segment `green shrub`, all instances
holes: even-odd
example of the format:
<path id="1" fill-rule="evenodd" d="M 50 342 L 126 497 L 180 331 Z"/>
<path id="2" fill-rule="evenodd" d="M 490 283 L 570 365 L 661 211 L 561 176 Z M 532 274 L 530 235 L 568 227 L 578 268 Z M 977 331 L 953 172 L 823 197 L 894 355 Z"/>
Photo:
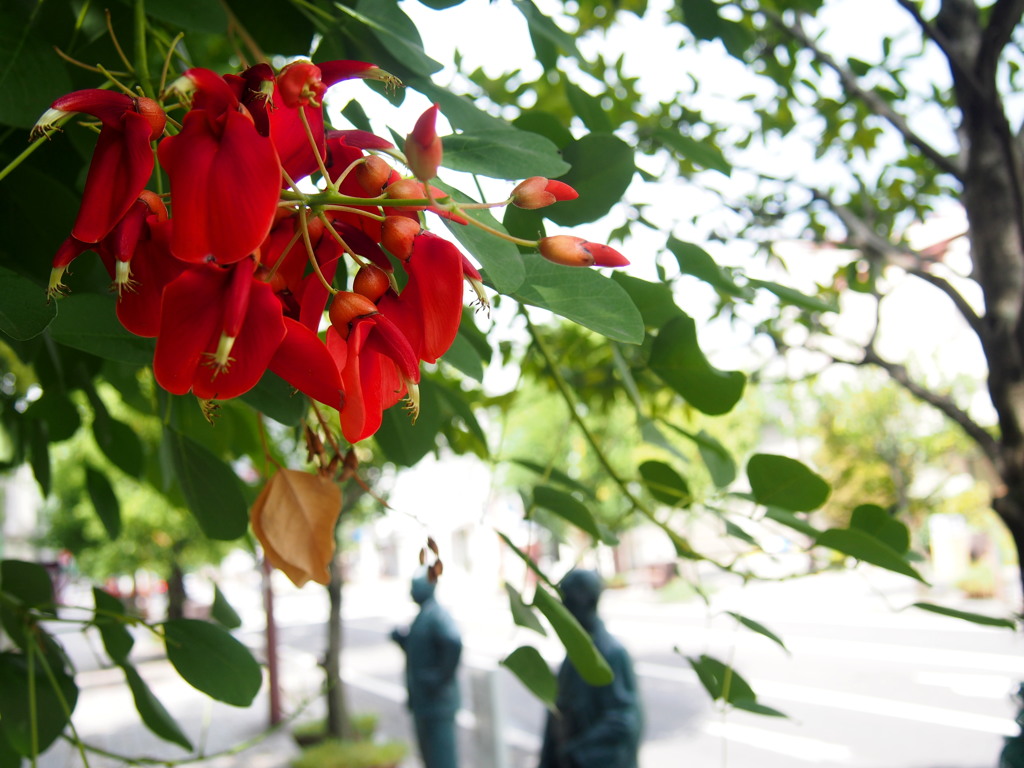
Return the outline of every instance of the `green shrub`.
<path id="1" fill-rule="evenodd" d="M 291 763 L 292 768 L 390 768 L 397 765 L 407 754 L 407 746 L 404 742 L 392 741 L 385 742 L 328 740 L 306 749 L 296 758 Z"/>

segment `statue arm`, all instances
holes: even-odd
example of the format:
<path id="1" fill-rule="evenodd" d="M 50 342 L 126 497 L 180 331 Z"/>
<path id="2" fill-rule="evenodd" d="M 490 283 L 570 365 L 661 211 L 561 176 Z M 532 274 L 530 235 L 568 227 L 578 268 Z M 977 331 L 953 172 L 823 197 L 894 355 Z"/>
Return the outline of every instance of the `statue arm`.
<path id="1" fill-rule="evenodd" d="M 615 675 L 614 681 L 607 686 L 595 689 L 600 699 L 600 717 L 586 730 L 573 736 L 565 745 L 566 751 L 578 766 L 602 766 L 606 768 L 626 768 L 634 765 L 635 749 L 642 726 L 642 721 L 635 675 L 631 661 L 625 650 L 621 648 L 609 655 L 608 661 Z"/>

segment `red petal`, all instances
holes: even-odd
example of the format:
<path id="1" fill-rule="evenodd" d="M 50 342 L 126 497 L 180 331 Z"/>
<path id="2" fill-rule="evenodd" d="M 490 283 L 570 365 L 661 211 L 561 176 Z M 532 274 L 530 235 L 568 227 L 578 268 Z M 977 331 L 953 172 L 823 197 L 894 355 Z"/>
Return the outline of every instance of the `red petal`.
<path id="1" fill-rule="evenodd" d="M 285 318 L 286 335 L 270 362 L 270 370 L 307 395 L 340 411 L 343 403 L 342 381 L 334 359 L 325 345 L 313 331 L 295 320 Z"/>
<path id="2" fill-rule="evenodd" d="M 223 265 L 243 259 L 258 248 L 269 232 L 274 220 L 281 182 L 280 168 L 276 152 L 269 138 L 261 136 L 249 118 L 237 111 L 224 114 L 223 132 L 219 135 L 203 110 L 192 110 L 185 117 L 181 134 L 165 138 L 159 145 L 159 158 L 171 181 L 172 213 L 175 223 L 171 247 L 175 256 L 186 261 L 201 262 L 211 256 Z"/>
<path id="3" fill-rule="evenodd" d="M 102 129 L 95 147 L 78 215 L 71 233 L 82 242 L 97 242 L 107 234 L 126 213 L 150 179 L 154 166 L 150 144 L 151 126 L 146 118 L 134 112 L 125 112 L 122 121 L 122 130 L 106 127 Z"/>
<path id="4" fill-rule="evenodd" d="M 221 333 L 222 315 L 220 300 L 228 275 L 225 270 L 210 266 L 192 269 L 182 274 L 164 289 L 163 293 L 159 328 L 153 366 L 155 378 L 161 387 L 174 394 L 185 394 L 191 389 L 196 370 L 202 361 L 204 352 L 216 348 Z"/>
<path id="5" fill-rule="evenodd" d="M 130 263 L 134 284 L 131 290 L 122 292 L 117 304 L 117 316 L 124 327 L 133 334 L 146 337 L 156 337 L 159 331 L 163 289 L 190 267 L 171 256 L 168 246 L 166 232 L 169 227 L 163 227 L 164 233 L 153 233 L 150 239 L 140 241 Z"/>

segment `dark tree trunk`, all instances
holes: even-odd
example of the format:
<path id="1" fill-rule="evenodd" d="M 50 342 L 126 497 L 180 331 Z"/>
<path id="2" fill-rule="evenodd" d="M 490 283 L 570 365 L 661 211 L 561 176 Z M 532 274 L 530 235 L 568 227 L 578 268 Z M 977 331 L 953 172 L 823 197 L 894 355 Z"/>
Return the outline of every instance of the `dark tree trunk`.
<path id="1" fill-rule="evenodd" d="M 180 619 L 185 617 L 185 607 L 187 596 L 184 581 L 184 573 L 179 563 L 175 560 L 171 565 L 171 570 L 167 582 L 167 616 L 168 620 Z"/>
<path id="2" fill-rule="evenodd" d="M 330 607 L 327 628 L 327 648 L 324 662 L 327 690 L 327 735 L 333 738 L 354 738 L 348 711 L 344 687 L 341 677 L 341 657 L 343 642 L 341 616 L 343 576 L 340 553 L 336 553 L 330 564 L 330 572 L 331 578 L 327 588 L 330 601 Z"/>

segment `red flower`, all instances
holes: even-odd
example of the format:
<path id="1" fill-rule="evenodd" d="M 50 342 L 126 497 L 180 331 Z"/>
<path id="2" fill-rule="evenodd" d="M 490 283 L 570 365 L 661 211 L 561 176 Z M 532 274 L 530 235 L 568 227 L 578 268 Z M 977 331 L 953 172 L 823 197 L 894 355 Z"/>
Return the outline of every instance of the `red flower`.
<path id="1" fill-rule="evenodd" d="M 422 114 L 417 121 L 411 133 L 407 136 L 404 148 L 407 164 L 415 177 L 424 182 L 428 181 L 437 175 L 437 170 L 440 165 L 443 153 L 442 143 L 436 132 L 436 119 L 439 106 L 435 103 Z"/>
<path id="2" fill-rule="evenodd" d="M 150 143 L 163 133 L 166 117 L 159 105 L 151 99 L 98 89 L 88 89 L 71 93 L 56 100 L 34 127 L 33 132 L 46 132 L 57 120 L 70 113 L 86 113 L 101 120 L 102 128 L 94 149 L 81 204 L 72 232 L 73 237 L 84 243 L 95 243 L 102 239 L 126 213 L 150 179 L 154 165 Z"/>
<path id="3" fill-rule="evenodd" d="M 559 201 L 572 200 L 578 198 L 578 193 L 570 186 L 560 181 L 548 179 L 544 177 L 536 176 L 525 180 L 515 187 L 512 193 L 512 201 L 517 207 L 525 209 L 535 209 L 547 206 Z"/>
<path id="4" fill-rule="evenodd" d="M 172 254 L 185 261 L 200 262 L 214 260 L 222 264 L 229 264 L 243 259 L 255 251 L 267 235 L 274 220 L 281 183 L 279 159 L 270 138 L 260 134 L 248 113 L 238 111 L 238 102 L 229 84 L 208 70 L 190 69 L 184 77 L 196 90 L 193 108 L 185 116 L 180 134 L 166 137 L 159 145 L 158 156 L 170 179 L 172 213 L 175 223 L 171 245 Z"/>
<path id="5" fill-rule="evenodd" d="M 267 368 L 287 333 L 280 304 L 269 284 L 253 278 L 254 262 L 246 260 L 225 268 L 213 265 L 196 266 L 184 272 L 164 289 L 153 369 L 158 383 L 173 394 L 185 394 L 191 390 L 200 399 L 228 399 L 245 393 L 257 383 Z"/>

